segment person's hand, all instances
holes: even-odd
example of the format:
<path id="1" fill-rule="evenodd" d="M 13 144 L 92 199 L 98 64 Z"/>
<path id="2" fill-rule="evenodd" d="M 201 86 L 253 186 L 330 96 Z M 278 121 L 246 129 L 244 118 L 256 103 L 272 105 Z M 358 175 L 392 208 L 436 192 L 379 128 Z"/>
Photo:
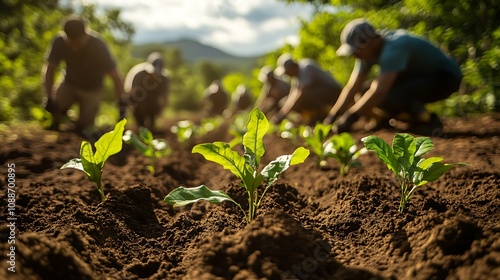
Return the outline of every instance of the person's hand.
<path id="1" fill-rule="evenodd" d="M 56 112 L 57 108 L 55 101 L 52 97 L 48 97 L 45 103 L 44 109 L 50 113 L 53 114 Z"/>
<path id="2" fill-rule="evenodd" d="M 332 128 L 332 132 L 336 134 L 339 134 L 343 132 L 347 132 L 351 130 L 352 125 L 357 121 L 359 117 L 355 114 L 353 114 L 346 112 L 347 113 L 343 114 Z"/>
<path id="3" fill-rule="evenodd" d="M 119 120 L 121 120 L 125 118 L 126 116 L 127 103 L 125 99 L 123 98 L 121 98 L 118 102 L 119 116 Z"/>

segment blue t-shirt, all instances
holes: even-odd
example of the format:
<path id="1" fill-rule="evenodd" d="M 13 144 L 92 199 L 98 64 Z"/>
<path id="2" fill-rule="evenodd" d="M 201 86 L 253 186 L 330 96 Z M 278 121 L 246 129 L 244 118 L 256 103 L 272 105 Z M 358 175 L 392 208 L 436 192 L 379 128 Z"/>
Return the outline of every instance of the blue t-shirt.
<path id="1" fill-rule="evenodd" d="M 450 57 L 446 55 L 434 45 L 423 38 L 410 34 L 403 30 L 397 30 L 382 34 L 384 41 L 384 45 L 378 60 L 376 63 L 362 62 L 361 68 L 367 72 L 373 64 L 379 64 L 381 73 L 392 72 L 397 72 L 412 75 L 423 75 L 432 74 L 443 71 L 449 72 L 458 78 L 462 78 L 462 74 L 459 65 Z"/>

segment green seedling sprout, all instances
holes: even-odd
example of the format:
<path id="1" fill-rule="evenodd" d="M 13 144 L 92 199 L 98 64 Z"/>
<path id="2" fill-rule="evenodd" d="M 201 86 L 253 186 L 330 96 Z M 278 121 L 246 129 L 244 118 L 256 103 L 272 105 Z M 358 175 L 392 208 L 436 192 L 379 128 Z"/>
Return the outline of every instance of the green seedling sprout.
<path id="1" fill-rule="evenodd" d="M 395 173 L 400 184 L 402 194 L 399 209 L 403 213 L 412 195 L 417 188 L 429 182 L 433 182 L 454 166 L 467 165 L 462 163 L 454 164 L 442 164 L 443 157 L 430 157 L 426 159 L 422 158 L 423 155 L 433 149 L 434 145 L 432 141 L 429 137 L 414 137 L 405 133 L 399 133 L 394 136 L 392 147 L 379 137 L 373 135 L 366 137 L 361 140 L 367 149 L 375 152 L 380 160 L 386 164 L 389 169 Z"/>
<path id="2" fill-rule="evenodd" d="M 73 168 L 84 172 L 90 181 L 95 183 L 97 189 L 100 194 L 102 201 L 105 201 L 105 197 L 102 182 L 102 174 L 105 162 L 112 155 L 116 154 L 122 150 L 122 136 L 127 119 L 123 119 L 115 125 L 114 130 L 103 135 L 95 142 L 95 154 L 91 143 L 87 141 L 82 141 L 80 149 L 80 158 L 76 158 L 72 159 L 61 167 L 60 169 Z"/>
<path id="3" fill-rule="evenodd" d="M 162 139 L 154 139 L 152 132 L 148 129 L 141 126 L 139 129 L 139 135 L 128 129 L 123 136 L 123 141 L 128 144 L 132 144 L 140 153 L 149 158 L 150 164 L 146 168 L 151 174 L 155 174 L 156 159 L 166 156 L 171 154 L 171 149 L 166 140 Z"/>
<path id="4" fill-rule="evenodd" d="M 291 140 L 293 144 L 296 144 L 299 137 L 299 132 L 300 128 L 295 126 L 293 122 L 292 122 L 287 119 L 285 119 L 277 125 L 275 125 L 276 127 L 277 134 L 282 138 Z"/>
<path id="5" fill-rule="evenodd" d="M 331 124 L 325 125 L 321 123 L 317 123 L 313 129 L 309 126 L 299 126 L 299 135 L 305 142 L 308 146 L 311 151 L 318 156 L 318 160 L 317 164 L 321 166 L 326 165 L 326 160 L 327 152 L 324 144 L 327 138 L 327 137 L 331 130 L 332 126 Z"/>
<path id="6" fill-rule="evenodd" d="M 297 148 L 291 155 L 280 156 L 265 166 L 259 173 L 258 171 L 261 159 L 265 152 L 263 138 L 269 128 L 269 123 L 266 117 L 258 108 L 254 108 L 250 114 L 249 120 L 247 124 L 247 130 L 243 137 L 244 156 L 242 156 L 237 152 L 232 150 L 229 143 L 219 142 L 201 144 L 197 145 L 193 148 L 192 152 L 201 154 L 208 160 L 219 164 L 223 167 L 242 180 L 241 185 L 247 192 L 249 205 L 248 211 L 244 211 L 243 207 L 222 191 L 212 191 L 204 185 L 193 188 L 180 187 L 174 190 L 165 197 L 164 201 L 169 204 L 175 206 L 184 206 L 201 200 L 205 200 L 217 205 L 225 201 L 230 201 L 236 204 L 243 212 L 248 222 L 253 220 L 265 194 L 271 185 L 278 179 L 279 175 L 292 165 L 303 163 L 309 154 L 309 150 L 302 147 Z M 265 182 L 260 197 L 258 189 L 263 182 Z"/>
<path id="7" fill-rule="evenodd" d="M 204 118 L 199 126 L 193 122 L 189 120 L 184 120 L 177 122 L 177 124 L 171 127 L 170 131 L 175 134 L 176 134 L 178 142 L 185 144 L 189 142 L 193 137 L 197 137 L 202 136 L 214 130 L 220 126 L 224 122 L 224 118 L 217 117 L 215 118 Z"/>
<path id="8" fill-rule="evenodd" d="M 192 121 L 188 120 L 184 120 L 177 122 L 177 124 L 171 127 L 171 132 L 175 134 L 176 134 L 178 142 L 181 143 L 186 144 L 191 138 L 194 135 L 197 128 L 195 124 Z"/>
<path id="9" fill-rule="evenodd" d="M 339 164 L 340 168 L 340 175 L 343 176 L 347 175 L 351 167 L 360 166 L 362 164 L 358 161 L 358 157 L 363 154 L 368 150 L 365 148 L 358 149 L 355 141 L 351 134 L 344 132 L 333 136 L 323 144 L 323 153 L 326 158 L 332 158 L 336 160 Z"/>

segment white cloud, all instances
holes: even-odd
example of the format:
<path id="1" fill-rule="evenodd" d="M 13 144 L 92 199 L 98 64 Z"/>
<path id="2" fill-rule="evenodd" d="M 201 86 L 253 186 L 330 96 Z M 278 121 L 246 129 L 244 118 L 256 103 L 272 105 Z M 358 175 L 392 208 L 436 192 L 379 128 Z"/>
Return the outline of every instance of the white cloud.
<path id="1" fill-rule="evenodd" d="M 122 10 L 122 18 L 132 23 L 137 31 L 133 39 L 137 43 L 153 42 L 172 40 L 183 38 L 197 39 L 206 44 L 212 45 L 234 54 L 245 55 L 261 54 L 276 48 L 285 43 L 296 39 L 300 25 L 297 17 L 309 17 L 313 11 L 311 7 L 297 4 L 291 5 L 276 1 L 256 0 L 249 1 L 243 0 L 189 0 L 151 0 L 147 1 L 139 0 L 89 0 L 102 8 L 117 7 Z"/>

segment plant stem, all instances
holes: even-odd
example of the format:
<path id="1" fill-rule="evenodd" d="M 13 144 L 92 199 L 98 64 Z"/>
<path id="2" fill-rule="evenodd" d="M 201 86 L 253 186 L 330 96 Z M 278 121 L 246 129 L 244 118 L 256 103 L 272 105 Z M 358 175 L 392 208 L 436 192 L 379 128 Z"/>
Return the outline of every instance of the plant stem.
<path id="1" fill-rule="evenodd" d="M 403 179 L 401 182 L 401 199 L 399 208 L 399 212 L 403 213 L 405 209 L 410 197 L 408 192 L 408 188 L 410 184 L 407 178 L 403 178 Z"/>
<path id="2" fill-rule="evenodd" d="M 104 192 L 102 186 L 102 182 L 98 182 L 97 185 L 97 189 L 100 194 L 102 202 L 104 202 L 106 200 Z"/>
<path id="3" fill-rule="evenodd" d="M 248 222 L 251 222 L 254 218 L 256 210 L 256 206 L 254 200 L 255 202 L 255 193 L 249 192 L 248 191 L 249 199 L 249 205 L 248 218 Z"/>

